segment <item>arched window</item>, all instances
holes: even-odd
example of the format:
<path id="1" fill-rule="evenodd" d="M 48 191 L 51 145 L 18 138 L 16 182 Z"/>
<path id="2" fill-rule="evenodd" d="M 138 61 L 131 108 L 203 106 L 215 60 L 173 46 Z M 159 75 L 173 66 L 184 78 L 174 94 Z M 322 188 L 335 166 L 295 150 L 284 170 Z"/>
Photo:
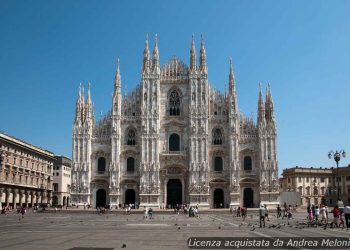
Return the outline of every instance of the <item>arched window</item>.
<path id="1" fill-rule="evenodd" d="M 135 129 L 129 129 L 127 133 L 127 139 L 126 141 L 127 145 L 136 145 L 136 134 L 134 130 Z"/>
<path id="2" fill-rule="evenodd" d="M 214 130 L 213 135 L 213 144 L 216 145 L 221 145 L 223 143 L 222 134 L 221 130 L 218 128 Z"/>
<path id="3" fill-rule="evenodd" d="M 97 167 L 98 172 L 105 172 L 106 168 L 106 161 L 104 157 L 100 157 L 99 159 L 98 157 L 98 169 Z"/>
<path id="4" fill-rule="evenodd" d="M 298 193 L 299 191 L 300 195 L 304 195 L 303 194 L 302 190 L 303 192 L 303 187 L 301 186 L 298 187 Z"/>
<path id="5" fill-rule="evenodd" d="M 250 156 L 246 156 L 245 158 L 244 156 L 244 170 L 252 170 L 252 158 Z"/>
<path id="6" fill-rule="evenodd" d="M 169 151 L 180 151 L 180 139 L 179 135 L 174 133 L 175 134 L 171 134 L 169 138 Z"/>
<path id="7" fill-rule="evenodd" d="M 315 185 L 314 190 L 314 195 L 318 195 L 318 189 Z"/>
<path id="8" fill-rule="evenodd" d="M 134 172 L 135 170 L 135 161 L 133 157 L 128 157 L 127 160 L 127 172 Z"/>
<path id="9" fill-rule="evenodd" d="M 180 114 L 180 98 L 179 93 L 175 90 L 174 90 L 170 93 L 169 98 L 169 115 L 172 116 L 179 116 Z"/>
<path id="10" fill-rule="evenodd" d="M 310 195 L 310 187 L 308 187 L 310 186 L 306 187 L 306 195 Z"/>
<path id="11" fill-rule="evenodd" d="M 222 157 L 215 157 L 214 160 L 214 171 L 221 171 L 219 172 L 223 171 L 223 162 Z"/>

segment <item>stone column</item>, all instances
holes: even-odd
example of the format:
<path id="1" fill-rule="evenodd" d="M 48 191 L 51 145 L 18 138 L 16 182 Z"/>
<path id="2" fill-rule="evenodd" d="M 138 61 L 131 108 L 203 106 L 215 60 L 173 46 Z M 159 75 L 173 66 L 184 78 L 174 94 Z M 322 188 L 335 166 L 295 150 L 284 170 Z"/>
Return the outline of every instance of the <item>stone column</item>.
<path id="1" fill-rule="evenodd" d="M 25 206 L 28 207 L 30 192 L 31 191 L 26 190 L 25 193 Z"/>
<path id="2" fill-rule="evenodd" d="M 51 207 L 52 203 L 52 195 L 50 191 L 47 191 L 47 203 L 51 204 L 50 205 Z"/>
<path id="3" fill-rule="evenodd" d="M 18 189 L 13 189 L 13 198 L 12 196 L 13 200 L 12 198 L 13 202 L 13 209 L 17 208 L 16 207 L 16 201 L 18 193 L 19 192 Z"/>
<path id="4" fill-rule="evenodd" d="M 34 191 L 30 191 L 31 201 L 31 207 L 33 208 L 35 203 L 36 197 L 35 196 L 35 192 Z"/>
<path id="5" fill-rule="evenodd" d="M 24 190 L 20 190 L 19 193 L 19 204 L 22 208 L 23 204 L 25 195 L 25 191 Z"/>
<path id="6" fill-rule="evenodd" d="M 5 200 L 6 198 L 5 203 L 6 201 L 6 206 L 9 206 L 10 201 L 9 200 L 10 193 L 13 191 L 9 188 L 10 189 L 6 189 L 5 193 L 6 197 Z"/>
<path id="7" fill-rule="evenodd" d="M 4 188 L 0 188 L 0 208 L 2 208 L 2 200 L 3 196 Z M 0 155 L 0 157 L 1 157 L 1 156 Z"/>
<path id="8" fill-rule="evenodd" d="M 36 196 L 36 203 L 35 201 L 36 205 L 39 205 L 41 202 L 41 194 L 38 190 L 35 194 Z"/>
<path id="9" fill-rule="evenodd" d="M 42 199 L 41 203 L 47 203 L 47 194 L 45 189 L 42 193 Z"/>

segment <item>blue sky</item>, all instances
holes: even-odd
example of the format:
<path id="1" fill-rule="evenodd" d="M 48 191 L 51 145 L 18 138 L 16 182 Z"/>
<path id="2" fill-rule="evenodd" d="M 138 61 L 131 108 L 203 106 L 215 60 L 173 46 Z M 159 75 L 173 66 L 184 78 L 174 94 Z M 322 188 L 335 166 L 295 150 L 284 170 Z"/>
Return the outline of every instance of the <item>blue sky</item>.
<path id="1" fill-rule="evenodd" d="M 149 34 L 152 49 L 154 34 L 158 34 L 161 65 L 174 55 L 188 63 L 191 35 L 195 34 L 197 50 L 199 49 L 200 33 L 204 33 L 209 71 L 209 81 L 219 89 L 223 90 L 228 81 L 229 58 L 232 57 L 238 92 L 239 109 L 248 115 L 257 115 L 258 84 L 270 82 L 275 105 L 278 130 L 278 156 L 280 169 L 295 166 L 331 166 L 335 164 L 326 157 L 329 149 L 350 149 L 350 1 L 222 1 L 82 1 L 14 1 L 0 0 L 0 129 L 12 135 L 60 154 L 71 156 L 71 139 L 77 89 L 80 82 L 86 85 L 89 80 L 92 85 L 92 95 L 97 118 L 110 109 L 116 63 L 118 56 L 121 62 L 122 81 L 130 91 L 139 81 L 145 35 Z M 341 165 L 349 165 L 350 157 L 343 159 Z"/>

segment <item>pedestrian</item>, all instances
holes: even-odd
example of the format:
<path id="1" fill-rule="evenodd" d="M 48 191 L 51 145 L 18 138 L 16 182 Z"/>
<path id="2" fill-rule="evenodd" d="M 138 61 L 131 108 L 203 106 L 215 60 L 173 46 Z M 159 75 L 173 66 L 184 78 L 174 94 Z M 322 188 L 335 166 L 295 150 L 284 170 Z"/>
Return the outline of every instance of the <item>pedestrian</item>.
<path id="1" fill-rule="evenodd" d="M 340 211 L 339 220 L 340 218 L 339 228 L 341 225 L 342 229 L 345 227 L 344 214 L 343 210 L 341 208 Z"/>
<path id="2" fill-rule="evenodd" d="M 315 208 L 315 222 L 318 224 L 319 217 L 320 213 L 320 209 L 317 205 Z"/>
<path id="3" fill-rule="evenodd" d="M 326 216 L 326 209 L 324 205 L 322 203 L 321 205 L 320 211 L 321 221 L 319 222 L 323 223 L 327 223 Z"/>
<path id="4" fill-rule="evenodd" d="M 144 219 L 147 219 L 148 217 L 148 209 L 145 205 L 144 207 Z"/>
<path id="5" fill-rule="evenodd" d="M 333 222 L 333 223 L 337 228 L 339 225 L 340 214 L 340 210 L 338 206 L 339 205 L 336 205 L 333 210 L 332 213 L 333 211 L 333 219 L 334 217 Z"/>
<path id="6" fill-rule="evenodd" d="M 350 225 L 350 206 L 348 205 L 346 206 L 345 206 L 343 210 L 345 219 L 345 221 L 347 229 L 349 229 Z"/>
<path id="7" fill-rule="evenodd" d="M 268 213 L 268 209 L 266 204 L 264 205 L 265 211 L 265 216 L 267 220 L 268 222 L 269 220 Z"/>
<path id="8" fill-rule="evenodd" d="M 23 219 L 26 212 L 26 210 L 24 206 L 20 209 L 21 216 L 22 214 L 22 219 Z"/>
<path id="9" fill-rule="evenodd" d="M 153 219 L 153 212 L 152 208 L 149 208 L 148 212 L 149 218 L 149 219 Z"/>
<path id="10" fill-rule="evenodd" d="M 237 212 L 236 216 L 239 217 L 240 217 L 241 207 L 239 206 L 238 205 Z"/>
<path id="11" fill-rule="evenodd" d="M 280 218 L 281 216 L 281 209 L 280 204 L 278 204 L 277 209 L 277 218 Z"/>
<path id="12" fill-rule="evenodd" d="M 263 224 L 263 227 L 265 227 L 265 223 L 266 209 L 262 204 L 260 208 L 259 208 L 260 224 L 260 229 L 262 226 Z"/>
<path id="13" fill-rule="evenodd" d="M 125 215 L 128 215 L 128 205 L 124 204 L 125 208 Z"/>
<path id="14" fill-rule="evenodd" d="M 241 213 L 242 221 L 245 221 L 247 214 L 247 208 L 246 207 L 242 207 L 240 213 Z"/>

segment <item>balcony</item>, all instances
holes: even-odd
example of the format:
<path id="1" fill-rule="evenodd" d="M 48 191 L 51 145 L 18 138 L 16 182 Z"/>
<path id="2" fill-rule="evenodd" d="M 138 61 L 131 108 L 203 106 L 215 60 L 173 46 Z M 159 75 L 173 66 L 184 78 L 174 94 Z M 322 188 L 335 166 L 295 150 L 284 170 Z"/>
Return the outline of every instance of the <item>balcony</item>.
<path id="1" fill-rule="evenodd" d="M 211 171 L 210 174 L 210 178 L 221 178 L 225 179 L 230 176 L 229 175 L 228 171 Z"/>
<path id="2" fill-rule="evenodd" d="M 134 172 L 128 171 L 123 171 L 122 174 L 123 177 L 131 178 L 140 176 L 139 175 L 139 172 L 135 171 Z"/>
<path id="3" fill-rule="evenodd" d="M 257 174 L 257 170 L 255 169 L 251 169 L 253 170 L 240 170 L 240 175 L 241 177 L 246 176 L 256 176 Z"/>

